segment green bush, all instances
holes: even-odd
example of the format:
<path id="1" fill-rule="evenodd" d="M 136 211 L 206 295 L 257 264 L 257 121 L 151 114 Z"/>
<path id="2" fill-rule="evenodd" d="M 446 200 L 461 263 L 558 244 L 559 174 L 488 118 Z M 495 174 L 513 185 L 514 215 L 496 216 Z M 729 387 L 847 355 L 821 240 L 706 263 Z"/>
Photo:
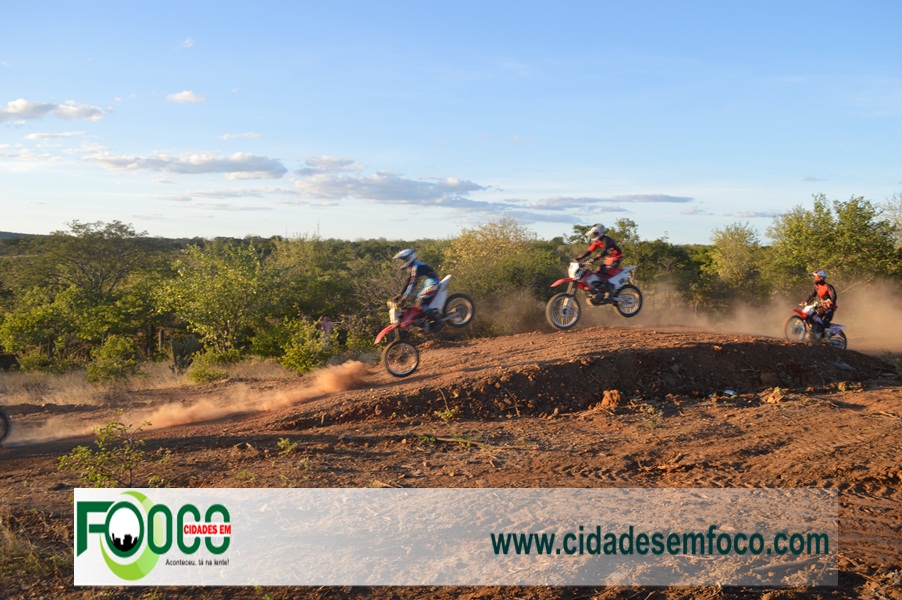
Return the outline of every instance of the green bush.
<path id="1" fill-rule="evenodd" d="M 145 442 L 137 437 L 147 422 L 136 428 L 119 422 L 112 422 L 96 430 L 95 450 L 83 445 L 74 448 L 70 453 L 59 458 L 58 470 L 71 470 L 79 473 L 79 482 L 85 486 L 96 487 L 133 487 L 136 482 L 136 471 L 149 460 L 142 448 Z"/>
<path id="2" fill-rule="evenodd" d="M 291 333 L 290 341 L 284 346 L 284 354 L 278 360 L 283 366 L 302 373 L 310 371 L 324 364 L 331 355 L 321 331 L 312 323 L 304 319 L 292 319 L 285 322 Z"/>
<path id="3" fill-rule="evenodd" d="M 282 356 L 284 352 L 284 347 L 292 340 L 292 332 L 287 328 L 283 322 L 267 323 L 259 327 L 251 338 L 250 352 L 255 355 L 267 358 L 276 358 Z"/>
<path id="4" fill-rule="evenodd" d="M 189 379 L 197 383 L 207 383 L 226 379 L 229 375 L 227 367 L 232 364 L 236 363 L 240 358 L 239 350 L 233 349 L 223 352 L 218 352 L 208 348 L 206 351 L 195 355 L 188 374 Z"/>
<path id="5" fill-rule="evenodd" d="M 354 353 L 369 352 L 374 350 L 374 344 L 375 334 L 385 325 L 380 321 L 381 313 L 378 317 L 370 318 L 370 319 L 349 315 L 343 317 L 339 323 L 338 327 L 346 331 L 344 345 L 347 351 Z"/>
<path id="6" fill-rule="evenodd" d="M 51 360 L 41 348 L 29 348 L 16 355 L 19 366 L 19 370 L 24 373 L 31 372 L 41 372 L 60 373 L 64 372 L 70 368 L 70 362 L 63 360 Z"/>
<path id="7" fill-rule="evenodd" d="M 101 347 L 94 349 L 91 353 L 92 361 L 87 367 L 87 379 L 93 383 L 104 383 L 123 379 L 132 376 L 138 372 L 139 362 L 136 357 L 136 350 L 134 342 L 129 338 L 116 335 L 112 335 L 107 338 Z"/>

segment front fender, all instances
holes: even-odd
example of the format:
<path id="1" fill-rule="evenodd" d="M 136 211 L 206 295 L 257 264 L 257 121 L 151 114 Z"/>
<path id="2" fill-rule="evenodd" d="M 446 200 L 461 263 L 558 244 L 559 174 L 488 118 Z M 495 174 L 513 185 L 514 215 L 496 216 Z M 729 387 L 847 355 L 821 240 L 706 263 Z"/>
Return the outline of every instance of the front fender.
<path id="1" fill-rule="evenodd" d="M 562 284 L 569 283 L 576 281 L 572 278 L 562 278 L 553 283 L 550 287 L 556 287 Z"/>
<path id="2" fill-rule="evenodd" d="M 388 326 L 381 331 L 380 331 L 375 340 L 373 344 L 379 344 L 386 335 L 398 328 L 397 324 L 393 324 Z"/>

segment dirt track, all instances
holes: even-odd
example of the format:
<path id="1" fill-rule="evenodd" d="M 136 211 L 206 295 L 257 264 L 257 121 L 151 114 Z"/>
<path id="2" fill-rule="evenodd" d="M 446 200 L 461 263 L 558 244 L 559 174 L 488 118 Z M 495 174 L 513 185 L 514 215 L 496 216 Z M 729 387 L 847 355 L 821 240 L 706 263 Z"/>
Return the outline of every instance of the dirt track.
<path id="1" fill-rule="evenodd" d="M 347 364 L 322 374 L 281 381 L 231 381 L 214 385 L 142 392 L 117 398 L 105 407 L 12 406 L 19 443 L 0 450 L 3 503 L 10 507 L 14 529 L 57 542 L 72 545 L 60 528 L 71 528 L 72 473 L 56 471 L 56 459 L 87 437 L 39 441 L 49 422 L 74 433 L 110 421 L 115 407 L 126 408 L 128 416 L 164 415 L 173 422 L 189 420 L 182 409 L 195 407 L 190 419 L 207 419 L 147 431 L 148 449 L 170 449 L 169 464 L 154 464 L 144 476 L 161 476 L 173 487 L 748 487 L 823 487 L 840 492 L 839 588 L 769 590 L 770 598 L 902 598 L 902 497 L 898 442 L 902 435 L 902 386 L 891 366 L 877 358 L 855 352 L 792 344 L 773 338 L 705 333 L 686 329 L 597 327 L 564 333 L 535 333 L 468 341 L 427 342 L 421 346 L 421 367 L 414 375 L 399 381 L 378 368 Z M 279 589 L 266 590 L 274 597 L 483 598 L 624 598 L 759 597 L 761 590 L 729 588 L 471 588 Z M 92 591 L 71 589 L 71 565 L 53 581 L 0 581 L 3 597 L 87 597 Z M 190 589 L 193 597 L 262 597 L 250 589 Z M 283 437 L 299 444 L 293 453 L 281 456 L 277 444 Z M 25 516 L 32 506 L 42 517 Z M 121 597 L 140 596 L 132 589 Z"/>

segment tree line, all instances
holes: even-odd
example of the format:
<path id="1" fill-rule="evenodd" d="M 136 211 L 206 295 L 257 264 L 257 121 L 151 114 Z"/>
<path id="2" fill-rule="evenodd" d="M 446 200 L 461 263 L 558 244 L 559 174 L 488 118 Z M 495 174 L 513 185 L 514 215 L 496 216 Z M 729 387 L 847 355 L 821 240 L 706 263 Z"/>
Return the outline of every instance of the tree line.
<path id="1" fill-rule="evenodd" d="M 573 227 L 572 234 L 544 241 L 514 219 L 501 218 L 442 240 L 340 240 L 305 237 L 156 239 L 121 222 L 68 223 L 69 229 L 42 236 L 23 236 L 0 240 L 0 346 L 21 370 L 56 371 L 84 368 L 90 380 L 102 382 L 134 374 L 143 360 L 171 360 L 174 368 L 188 368 L 199 381 L 222 376 L 223 366 L 248 356 L 271 358 L 300 373 L 317 367 L 334 355 L 371 350 L 374 335 L 385 323 L 385 300 L 398 292 L 403 278 L 389 258 L 409 246 L 442 274 L 453 273 L 452 288 L 471 294 L 480 309 L 474 335 L 511 333 L 503 319 L 491 319 L 493 311 L 503 311 L 505 298 L 532 298 L 538 306 L 554 293 L 548 285 L 563 274 L 567 263 L 586 248 L 582 235 L 591 224 Z M 809 272 L 816 268 L 827 268 L 832 282 L 841 290 L 880 280 L 902 281 L 902 199 L 898 196 L 881 207 L 857 196 L 841 202 L 818 194 L 810 207 L 798 206 L 774 218 L 764 243 L 750 224 L 738 222 L 712 232 L 710 243 L 690 245 L 642 239 L 634 220 L 616 220 L 609 234 L 623 247 L 626 264 L 637 264 L 635 279 L 645 294 L 662 306 L 672 304 L 707 312 L 727 311 L 734 299 L 764 300 L 778 293 L 800 294 L 810 286 Z M 338 325 L 329 337 L 315 322 L 326 314 Z"/>

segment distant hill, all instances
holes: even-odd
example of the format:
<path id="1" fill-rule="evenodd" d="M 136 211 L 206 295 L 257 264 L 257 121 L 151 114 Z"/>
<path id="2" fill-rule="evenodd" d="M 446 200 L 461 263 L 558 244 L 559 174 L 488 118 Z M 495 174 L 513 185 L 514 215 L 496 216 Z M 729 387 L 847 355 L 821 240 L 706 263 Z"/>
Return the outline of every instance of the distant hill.
<path id="1" fill-rule="evenodd" d="M 10 232 L 0 231 L 0 239 L 9 239 L 19 237 L 29 237 L 33 234 L 27 234 Z"/>

